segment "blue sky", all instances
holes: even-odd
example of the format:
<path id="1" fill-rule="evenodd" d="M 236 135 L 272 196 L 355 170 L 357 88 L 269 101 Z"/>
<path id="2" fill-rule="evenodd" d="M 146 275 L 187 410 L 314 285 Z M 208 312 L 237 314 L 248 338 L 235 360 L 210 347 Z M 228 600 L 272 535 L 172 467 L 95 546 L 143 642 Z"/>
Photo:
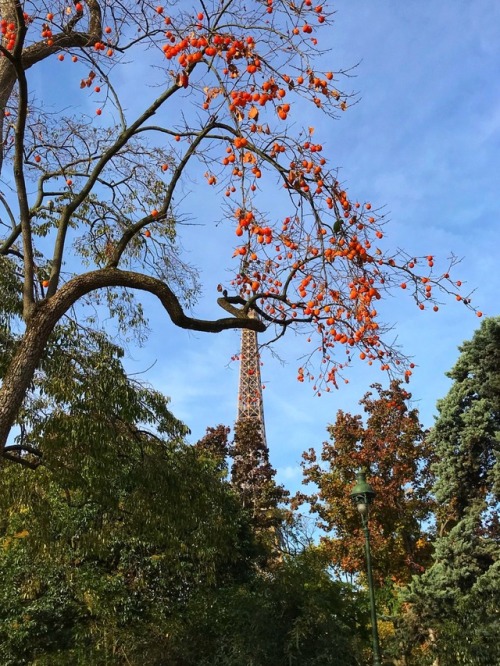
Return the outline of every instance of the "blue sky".
<path id="1" fill-rule="evenodd" d="M 316 121 L 317 135 L 322 137 L 350 190 L 360 198 L 385 207 L 390 219 L 386 234 L 392 247 L 403 247 L 415 255 L 434 253 L 444 267 L 451 253 L 464 258 L 455 275 L 475 291 L 473 300 L 486 315 L 497 316 L 500 279 L 497 246 L 500 239 L 499 155 L 500 141 L 500 43 L 497 30 L 500 23 L 500 4 L 494 0 L 425 2 L 421 0 L 399 1 L 338 0 L 336 19 L 331 35 L 331 69 L 357 65 L 348 83 L 360 98 L 338 121 Z M 214 336 L 176 331 L 153 303 L 150 312 L 153 331 L 145 349 L 135 351 L 129 365 L 138 370 L 156 362 L 145 377 L 172 398 L 173 411 L 191 427 L 194 442 L 209 425 L 234 423 L 237 405 L 238 364 L 228 364 L 231 356 L 238 348 L 239 334 L 230 332 Z M 349 373 L 350 383 L 327 395 L 315 397 L 309 385 L 296 383 L 297 358 L 303 351 L 304 342 L 290 333 L 275 349 L 286 364 L 281 364 L 266 350 L 263 354 L 264 405 L 268 445 L 279 479 L 294 491 L 301 482 L 300 459 L 303 449 L 321 446 L 327 424 L 334 420 L 337 409 L 358 413 L 358 401 L 374 382 L 388 381 L 378 370 L 355 366 Z M 437 398 L 445 396 L 450 384 L 444 373 L 456 362 L 458 345 L 473 334 L 481 321 L 462 305 L 450 299 L 438 312 L 420 312 L 403 293 L 383 303 L 384 319 L 394 325 L 393 335 L 417 364 L 410 387 L 424 425 L 431 426 Z M 195 312 L 215 316 L 214 289 L 218 277 L 209 273 L 205 278 L 205 293 Z M 194 263 L 203 268 L 217 251 L 217 235 L 213 246 L 189 249 Z M 205 204 L 190 195 L 190 210 L 195 215 Z"/>
<path id="2" fill-rule="evenodd" d="M 473 301 L 487 316 L 499 315 L 500 272 L 497 247 L 500 239 L 499 155 L 500 151 L 500 39 L 500 3 L 496 0 L 443 0 L 434 3 L 429 0 L 337 0 L 335 22 L 330 34 L 331 51 L 325 58 L 325 69 L 354 68 L 342 88 L 358 93 L 358 101 L 335 121 L 314 116 L 314 124 L 328 156 L 340 169 L 340 178 L 357 199 L 384 207 L 389 221 L 385 234 L 392 248 L 402 247 L 414 255 L 433 254 L 444 270 L 451 252 L 464 260 L 454 273 L 474 292 Z M 208 427 L 221 423 L 232 426 L 236 417 L 239 367 L 229 359 L 239 348 L 239 334 L 234 332 L 211 335 L 177 330 L 153 299 L 144 299 L 152 332 L 144 348 L 129 347 L 127 366 L 170 397 L 174 413 L 188 424 L 195 442 Z M 373 382 L 387 382 L 386 375 L 365 365 L 353 366 L 348 375 L 350 383 L 318 399 L 309 384 L 296 382 L 297 359 L 304 353 L 304 340 L 290 333 L 275 346 L 281 361 L 266 350 L 263 355 L 264 406 L 268 444 L 280 481 L 295 491 L 301 482 L 300 453 L 311 447 L 319 448 L 338 409 L 358 413 L 358 402 Z M 437 398 L 445 396 L 450 383 L 444 374 L 457 359 L 459 343 L 471 337 L 481 320 L 452 298 L 437 313 L 420 311 L 403 291 L 381 305 L 385 321 L 393 325 L 393 336 L 417 365 L 409 388 L 425 426 L 431 426 Z M 216 304 L 216 284 L 225 278 L 213 268 L 227 262 L 234 239 L 221 224 L 202 242 L 192 242 L 194 228 L 186 229 L 187 258 L 199 268 L 205 289 L 193 313 L 206 318 L 222 316 Z M 205 197 L 206 187 L 193 182 L 193 191 L 186 195 L 185 207 L 194 222 L 221 217 L 221 213 L 210 209 Z M 123 72 L 132 81 L 145 74 L 132 65 Z M 91 97 L 85 104 L 92 115 L 99 102 Z M 136 102 L 133 86 L 128 86 L 130 106 Z M 43 83 L 44 71 L 34 73 L 36 83 Z M 59 72 L 70 72 L 71 63 L 65 62 Z M 278 214 L 269 198 L 269 213 Z M 62 91 L 54 85 L 55 98 Z M 60 86 L 68 85 L 63 74 Z"/>

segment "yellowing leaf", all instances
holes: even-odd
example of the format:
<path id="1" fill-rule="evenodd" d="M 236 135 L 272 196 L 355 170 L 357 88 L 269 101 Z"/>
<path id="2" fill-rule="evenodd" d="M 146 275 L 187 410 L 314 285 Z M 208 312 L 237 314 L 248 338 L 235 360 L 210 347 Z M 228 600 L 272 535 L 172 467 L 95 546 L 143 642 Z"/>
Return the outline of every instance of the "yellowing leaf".
<path id="1" fill-rule="evenodd" d="M 244 154 L 243 160 L 245 163 L 249 163 L 254 164 L 257 162 L 257 158 L 256 157 L 252 152 L 248 151 Z"/>
<path id="2" fill-rule="evenodd" d="M 248 114 L 248 118 L 251 120 L 257 120 L 259 115 L 259 109 L 255 106 L 254 105 L 250 107 Z"/>
<path id="3" fill-rule="evenodd" d="M 217 97 L 220 94 L 221 90 L 219 87 L 204 87 L 204 92 L 206 96 L 206 101 L 210 101 Z"/>

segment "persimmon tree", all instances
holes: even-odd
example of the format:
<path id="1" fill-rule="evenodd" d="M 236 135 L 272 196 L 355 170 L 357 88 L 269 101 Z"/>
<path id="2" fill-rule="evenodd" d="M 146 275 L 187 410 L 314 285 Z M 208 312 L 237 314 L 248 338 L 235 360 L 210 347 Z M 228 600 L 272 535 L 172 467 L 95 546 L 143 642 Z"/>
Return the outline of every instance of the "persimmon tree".
<path id="1" fill-rule="evenodd" d="M 421 309 L 434 306 L 441 291 L 463 299 L 447 268 L 436 270 L 433 255 L 418 259 L 401 250 L 389 253 L 381 243 L 385 218 L 374 205 L 347 192 L 312 125 L 315 112 L 334 118 L 347 109 L 352 99 L 342 91 L 342 72 L 328 65 L 323 49 L 331 39 L 332 10 L 308 0 L 294 4 L 284 0 L 172 3 L 165 7 L 139 2 L 106 3 L 96 0 L 71 2 L 0 0 L 0 115 L 2 178 L 0 256 L 11 263 L 21 282 L 23 325 L 14 356 L 4 374 L 0 402 L 0 441 L 3 448 L 55 324 L 75 308 L 105 293 L 113 310 L 135 322 L 141 311 L 130 297 L 133 290 L 155 294 L 176 326 L 213 333 L 232 328 L 271 329 L 278 338 L 290 327 L 302 330 L 314 341 L 298 374 L 298 380 L 311 379 L 316 389 L 333 387 L 355 350 L 369 363 L 410 373 L 398 352 L 386 343 L 376 304 L 386 290 L 406 288 Z M 234 256 L 227 259 L 232 278 L 222 272 L 219 303 L 226 315 L 204 321 L 187 314 L 198 292 L 195 273 L 186 263 L 176 241 L 179 224 L 179 202 L 186 204 L 187 192 L 202 169 L 206 187 L 222 199 L 221 210 L 234 244 Z M 279 213 L 264 214 L 260 197 L 266 189 L 285 195 Z M 49 99 L 49 82 L 61 77 L 64 94 L 57 103 Z M 312 364 L 317 357 L 321 371 L 313 375 Z M 309 127 L 300 128 L 300 119 L 306 116 Z M 209 230 L 217 220 L 202 220 Z M 250 309 L 259 315 L 249 319 Z"/>
<path id="2" fill-rule="evenodd" d="M 331 440 L 323 444 L 320 460 L 313 448 L 303 454 L 304 482 L 316 484 L 317 490 L 309 494 L 299 493 L 294 503 L 308 502 L 313 513 L 317 515 L 319 525 L 328 532 L 321 540 L 323 549 L 329 554 L 332 564 L 340 570 L 352 574 L 364 571 L 364 536 L 357 510 L 352 504 L 349 494 L 355 481 L 355 472 L 361 468 L 371 469 L 368 478 L 378 496 L 370 512 L 370 526 L 374 571 L 379 582 L 391 580 L 399 584 L 409 581 L 412 575 L 422 573 L 430 558 L 430 535 L 423 526 L 430 517 L 434 506 L 430 494 L 432 479 L 430 468 L 432 457 L 431 450 L 424 437 L 417 410 L 409 406 L 411 394 L 403 388 L 400 382 L 393 381 L 387 390 L 374 384 L 375 393 L 367 393 L 361 401 L 366 417 L 338 411 L 335 423 L 328 428 Z"/>

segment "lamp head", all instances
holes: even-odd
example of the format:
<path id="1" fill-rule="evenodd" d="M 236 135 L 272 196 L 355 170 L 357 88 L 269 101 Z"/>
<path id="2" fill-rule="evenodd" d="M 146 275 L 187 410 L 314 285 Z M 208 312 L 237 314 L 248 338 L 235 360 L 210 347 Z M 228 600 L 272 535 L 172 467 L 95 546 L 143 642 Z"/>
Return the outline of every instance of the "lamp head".
<path id="1" fill-rule="evenodd" d="M 366 517 L 369 505 L 371 504 L 376 494 L 372 487 L 366 480 L 366 473 L 363 469 L 357 472 L 355 485 L 350 492 L 350 497 L 362 517 Z"/>

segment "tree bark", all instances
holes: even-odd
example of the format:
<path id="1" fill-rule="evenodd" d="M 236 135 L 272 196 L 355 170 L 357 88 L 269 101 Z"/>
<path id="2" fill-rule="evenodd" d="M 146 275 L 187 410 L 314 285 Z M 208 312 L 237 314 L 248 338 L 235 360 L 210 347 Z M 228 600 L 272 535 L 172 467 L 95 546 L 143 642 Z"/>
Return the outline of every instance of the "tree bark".
<path id="1" fill-rule="evenodd" d="M 42 356 L 49 337 L 58 319 L 47 308 L 48 302 L 37 305 L 27 324 L 25 332 L 12 361 L 3 380 L 0 392 L 0 449 L 2 453 L 6 444 L 11 428 L 15 421 L 19 410 L 33 378 L 36 369 Z"/>

